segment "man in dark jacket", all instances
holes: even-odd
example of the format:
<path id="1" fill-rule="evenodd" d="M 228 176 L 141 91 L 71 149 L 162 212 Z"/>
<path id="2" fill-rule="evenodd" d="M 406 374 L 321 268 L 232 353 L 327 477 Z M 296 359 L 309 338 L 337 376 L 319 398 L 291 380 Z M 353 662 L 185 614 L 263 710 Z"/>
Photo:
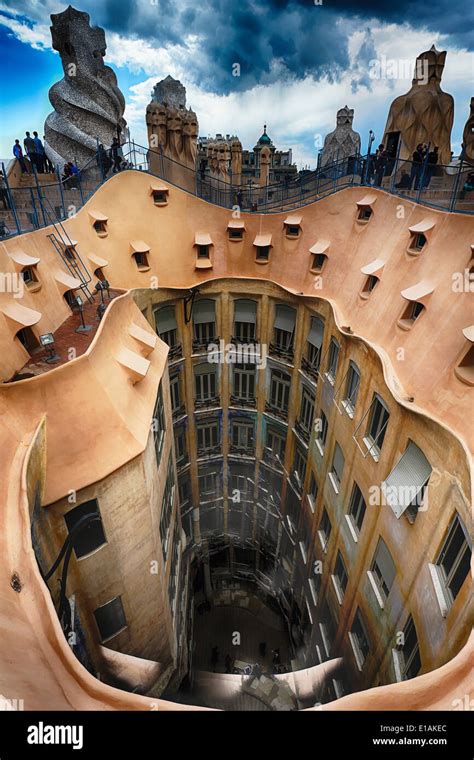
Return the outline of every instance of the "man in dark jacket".
<path id="1" fill-rule="evenodd" d="M 412 189 L 419 190 L 419 182 L 422 170 L 423 163 L 424 157 L 423 152 L 423 148 L 422 144 L 418 144 L 412 156 L 412 162 L 410 180 L 410 189 L 414 188 Z"/>
<path id="2" fill-rule="evenodd" d="M 31 136 L 29 131 L 27 131 L 26 136 L 24 140 L 24 148 L 27 155 L 31 163 L 32 167 L 38 168 L 37 167 L 36 149 L 34 140 Z"/>
<path id="3" fill-rule="evenodd" d="M 44 173 L 45 169 L 45 153 L 43 144 L 41 140 L 38 135 L 38 131 L 33 131 L 33 140 L 35 148 L 37 167 L 38 172 Z"/>
<path id="4" fill-rule="evenodd" d="M 424 183 L 423 181 L 424 189 L 428 187 L 435 170 L 435 166 L 438 164 L 439 156 L 438 152 L 439 150 L 438 146 L 435 146 L 433 150 L 428 153 L 427 162 L 425 168 Z"/>

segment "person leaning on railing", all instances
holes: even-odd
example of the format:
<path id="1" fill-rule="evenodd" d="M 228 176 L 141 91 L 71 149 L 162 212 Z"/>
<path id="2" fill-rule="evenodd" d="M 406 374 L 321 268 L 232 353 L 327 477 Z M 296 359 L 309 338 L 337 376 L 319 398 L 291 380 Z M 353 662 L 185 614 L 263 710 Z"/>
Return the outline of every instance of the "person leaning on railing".
<path id="1" fill-rule="evenodd" d="M 460 194 L 460 199 L 464 201 L 466 193 L 474 191 L 474 170 L 468 174 Z"/>

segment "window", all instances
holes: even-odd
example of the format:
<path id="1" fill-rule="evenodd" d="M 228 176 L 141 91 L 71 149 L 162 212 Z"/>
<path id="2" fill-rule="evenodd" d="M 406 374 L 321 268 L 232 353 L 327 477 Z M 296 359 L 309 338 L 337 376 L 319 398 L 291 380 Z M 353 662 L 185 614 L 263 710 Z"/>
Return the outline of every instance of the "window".
<path id="1" fill-rule="evenodd" d="M 143 251 L 139 252 L 138 251 L 133 253 L 133 257 L 139 271 L 146 271 L 150 268 L 148 260 L 148 253 Z"/>
<path id="2" fill-rule="evenodd" d="M 197 452 L 198 456 L 215 452 L 219 447 L 219 428 L 218 421 L 203 420 L 196 423 L 197 443 Z"/>
<path id="3" fill-rule="evenodd" d="M 107 222 L 104 220 L 97 220 L 93 222 L 93 227 L 95 231 L 98 235 L 102 237 L 106 235 L 107 233 Z"/>
<path id="4" fill-rule="evenodd" d="M 416 629 L 412 616 L 410 615 L 403 630 L 402 641 L 394 651 L 394 662 L 397 681 L 407 680 L 416 676 L 421 668 L 421 661 Z"/>
<path id="5" fill-rule="evenodd" d="M 279 465 L 283 465 L 285 455 L 286 435 L 278 431 L 271 427 L 267 427 L 266 437 L 265 452 L 266 456 L 272 463 L 276 462 Z"/>
<path id="6" fill-rule="evenodd" d="M 294 309 L 285 305 L 278 304 L 276 308 L 273 338 L 273 347 L 277 353 L 280 352 L 292 354 L 293 350 L 293 341 L 296 317 L 296 313 Z"/>
<path id="7" fill-rule="evenodd" d="M 457 366 L 455 367 L 454 372 L 458 379 L 471 386 L 474 386 L 474 345 L 470 345 L 463 355 Z"/>
<path id="8" fill-rule="evenodd" d="M 411 239 L 409 248 L 414 251 L 421 252 L 427 241 L 426 236 L 422 233 L 415 233 L 417 232 L 411 234 Z"/>
<path id="9" fill-rule="evenodd" d="M 154 311 L 156 331 L 162 340 L 172 349 L 178 347 L 177 329 L 177 325 L 175 317 L 175 306 L 167 306 Z"/>
<path id="10" fill-rule="evenodd" d="M 333 486 L 337 493 L 339 491 L 342 479 L 343 470 L 344 466 L 344 456 L 341 448 L 336 441 L 335 445 L 332 464 L 331 469 L 329 475 Z"/>
<path id="11" fill-rule="evenodd" d="M 340 348 L 338 343 L 333 337 L 331 339 L 329 350 L 328 366 L 327 367 L 326 375 L 330 382 L 334 382 L 336 376 L 338 364 L 339 356 L 339 352 Z"/>
<path id="12" fill-rule="evenodd" d="M 327 255 L 323 253 L 317 253 L 313 255 L 312 266 L 311 268 L 314 273 L 321 273 L 328 259 Z"/>
<path id="13" fill-rule="evenodd" d="M 289 375 L 279 370 L 273 369 L 271 373 L 270 403 L 272 408 L 281 411 L 286 415 L 288 411 L 289 396 L 291 380 Z"/>
<path id="14" fill-rule="evenodd" d="M 405 513 L 412 523 L 415 519 L 418 509 L 423 503 L 425 492 L 432 470 L 431 465 L 419 447 L 410 440 L 405 451 L 381 487 L 387 504 L 392 508 L 398 519 Z"/>
<path id="15" fill-rule="evenodd" d="M 231 450 L 234 451 L 253 452 L 254 448 L 254 425 L 253 421 L 244 420 L 237 418 L 232 419 L 231 436 Z"/>
<path id="16" fill-rule="evenodd" d="M 390 414 L 382 399 L 376 393 L 374 395 L 370 411 L 369 420 L 367 430 L 367 435 L 370 450 L 375 449 L 376 452 L 380 452 L 384 440 Z"/>
<path id="17" fill-rule="evenodd" d="M 170 378 L 170 386 L 171 406 L 173 415 L 174 415 L 180 412 L 182 408 L 181 400 L 180 385 L 180 377 L 178 373 L 174 373 Z"/>
<path id="18" fill-rule="evenodd" d="M 299 419 L 297 429 L 302 433 L 305 440 L 309 440 L 313 423 L 315 397 L 303 386 L 302 392 Z"/>
<path id="19" fill-rule="evenodd" d="M 200 258 L 208 259 L 209 257 L 209 245 L 198 245 L 197 248 L 197 257 Z"/>
<path id="20" fill-rule="evenodd" d="M 293 225 L 287 224 L 289 225 L 285 225 L 286 229 L 286 235 L 290 237 L 298 237 L 300 232 L 300 228 L 299 225 Z"/>
<path id="21" fill-rule="evenodd" d="M 344 561 L 340 550 L 338 550 L 332 578 L 338 600 L 341 604 L 348 584 L 348 575 Z"/>
<path id="22" fill-rule="evenodd" d="M 163 557 L 165 563 L 169 546 L 169 531 L 172 517 L 174 494 L 174 476 L 171 456 L 168 461 L 167 474 L 163 496 L 160 520 L 160 535 Z"/>
<path id="23" fill-rule="evenodd" d="M 20 275 L 21 275 L 24 283 L 29 290 L 34 290 L 39 289 L 39 281 L 36 272 L 36 268 L 32 266 L 22 268 Z"/>
<path id="24" fill-rule="evenodd" d="M 363 619 L 359 608 L 357 608 L 349 635 L 349 637 L 357 664 L 360 670 L 361 670 L 370 650 L 370 644 L 369 639 Z"/>
<path id="25" fill-rule="evenodd" d="M 106 543 L 102 521 L 100 517 L 99 507 L 97 499 L 92 499 L 81 504 L 72 509 L 63 516 L 65 520 L 69 535 L 73 534 L 73 545 L 76 558 L 79 559 L 91 553 Z"/>
<path id="26" fill-rule="evenodd" d="M 40 345 L 38 339 L 33 331 L 30 327 L 26 327 L 19 330 L 16 334 L 16 336 L 22 345 L 28 352 L 32 351 Z"/>
<path id="27" fill-rule="evenodd" d="M 242 228 L 235 228 L 229 227 L 228 230 L 229 239 L 234 240 L 241 240 L 243 239 L 244 229 Z"/>
<path id="28" fill-rule="evenodd" d="M 193 311 L 194 339 L 193 348 L 205 347 L 216 339 L 215 324 L 215 301 L 208 299 L 198 301 L 194 304 Z"/>
<path id="29" fill-rule="evenodd" d="M 256 248 L 256 257 L 257 261 L 268 261 L 269 259 L 270 246 L 269 245 L 265 245 L 261 246 L 257 245 Z"/>
<path id="30" fill-rule="evenodd" d="M 365 281 L 361 291 L 361 295 L 367 297 L 371 294 L 379 282 L 379 278 L 374 275 L 368 275 Z"/>
<path id="31" fill-rule="evenodd" d="M 190 479 L 188 474 L 185 475 L 178 478 L 178 488 L 179 498 L 181 509 L 183 509 L 187 507 L 191 497 L 191 488 Z"/>
<path id="32" fill-rule="evenodd" d="M 318 533 L 323 550 L 326 551 L 329 541 L 331 533 L 332 527 L 327 510 L 324 507 L 318 530 Z"/>
<path id="33" fill-rule="evenodd" d="M 375 587 L 376 595 L 383 608 L 383 601 L 387 599 L 394 582 L 396 574 L 396 568 L 391 555 L 383 539 L 379 538 L 378 544 L 375 553 L 370 570 L 369 577 Z"/>
<path id="34" fill-rule="evenodd" d="M 160 385 L 153 415 L 152 424 L 152 428 L 154 439 L 157 464 L 159 467 L 165 436 L 165 421 L 163 400 L 162 391 L 162 386 Z"/>
<path id="35" fill-rule="evenodd" d="M 359 210 L 358 216 L 358 220 L 366 222 L 369 221 L 372 215 L 372 209 L 368 206 L 362 206 Z"/>
<path id="36" fill-rule="evenodd" d="M 219 496 L 218 485 L 218 475 L 216 471 L 204 471 L 202 472 L 198 472 L 198 480 L 200 501 L 208 501 L 213 498 L 217 498 Z"/>
<path id="37" fill-rule="evenodd" d="M 76 257 L 76 251 L 75 247 L 76 243 L 72 243 L 68 244 L 66 243 L 64 246 L 64 254 L 68 260 L 73 261 L 75 261 Z"/>
<path id="38" fill-rule="evenodd" d="M 472 547 L 468 532 L 458 515 L 456 514 L 450 525 L 447 536 L 436 562 L 436 566 L 448 609 L 454 601 L 470 570 Z"/>
<path id="39" fill-rule="evenodd" d="M 348 514 L 347 516 L 353 529 L 352 532 L 356 541 L 361 530 L 366 510 L 366 504 L 359 486 L 354 482 L 350 500 Z"/>
<path id="40" fill-rule="evenodd" d="M 306 467 L 306 457 L 304 453 L 297 447 L 295 451 L 293 471 L 294 479 L 296 483 L 298 490 L 301 491 L 305 479 Z"/>
<path id="41" fill-rule="evenodd" d="M 184 463 L 182 461 L 187 459 L 187 455 L 186 438 L 184 425 L 179 425 L 174 428 L 175 450 L 176 456 L 176 460 L 178 465 Z"/>
<path id="42" fill-rule="evenodd" d="M 321 621 L 319 624 L 321 636 L 327 657 L 331 657 L 331 650 L 335 636 L 335 626 L 331 612 L 327 602 L 325 602 L 323 608 L 321 615 Z"/>
<path id="43" fill-rule="evenodd" d="M 242 474 L 242 469 L 241 472 L 230 471 L 230 480 L 229 484 L 230 488 L 229 495 L 229 499 L 236 508 L 239 503 L 252 500 L 254 485 L 254 481 L 250 478 L 248 474 Z M 244 473 L 248 470 L 244 469 Z M 249 472 L 253 472 L 250 469 Z"/>
<path id="44" fill-rule="evenodd" d="M 308 496 L 312 512 L 314 512 L 318 494 L 318 486 L 315 478 L 313 473 L 311 473 L 310 485 L 309 486 Z"/>
<path id="45" fill-rule="evenodd" d="M 176 593 L 178 588 L 178 577 L 180 554 L 180 540 L 179 525 L 177 521 L 176 521 L 174 529 L 172 544 L 172 554 L 168 590 L 169 603 L 174 615 L 174 609 L 176 597 Z"/>
<path id="46" fill-rule="evenodd" d="M 415 301 L 411 301 L 404 309 L 400 318 L 398 321 L 398 325 L 403 328 L 408 329 L 412 327 L 414 323 L 422 313 L 425 307 L 422 303 Z"/>
<path id="47" fill-rule="evenodd" d="M 163 205 L 167 204 L 168 200 L 167 195 L 167 191 L 163 190 L 153 190 L 152 193 L 154 205 Z"/>
<path id="48" fill-rule="evenodd" d="M 244 343 L 254 341 L 256 336 L 256 321 L 257 305 L 255 301 L 244 299 L 239 299 L 234 302 L 234 336 L 237 341 Z"/>
<path id="49" fill-rule="evenodd" d="M 212 401 L 216 402 L 218 400 L 217 389 L 217 369 L 208 363 L 204 363 L 195 366 L 194 370 L 195 376 L 195 382 L 196 404 L 205 404 Z"/>
<path id="50" fill-rule="evenodd" d="M 315 317 L 311 319 L 311 326 L 306 345 L 306 356 L 302 358 L 302 369 L 308 372 L 314 378 L 319 370 L 321 355 L 321 348 L 323 340 L 324 324 L 320 319 Z"/>
<path id="51" fill-rule="evenodd" d="M 318 596 L 321 584 L 321 575 L 317 574 L 314 578 L 308 578 L 308 584 L 310 588 L 311 595 L 314 606 L 317 606 Z"/>
<path id="52" fill-rule="evenodd" d="M 342 404 L 350 416 L 353 416 L 357 400 L 360 384 L 360 373 L 356 365 L 351 360 L 348 370 L 344 398 Z"/>
<path id="53" fill-rule="evenodd" d="M 234 389 L 233 400 L 253 402 L 255 401 L 255 387 L 256 373 L 255 364 L 235 364 L 233 371 L 233 381 Z"/>
<path id="54" fill-rule="evenodd" d="M 307 537 L 303 537 L 299 542 L 299 546 L 300 550 L 303 560 L 304 564 L 306 564 L 308 559 L 309 546 L 309 542 Z"/>
<path id="55" fill-rule="evenodd" d="M 325 414 L 321 409 L 319 420 L 317 420 L 317 435 L 316 442 L 318 446 L 320 453 L 324 454 L 327 439 L 328 429 L 328 422 Z"/>
<path id="56" fill-rule="evenodd" d="M 123 608 L 121 597 L 119 595 L 95 610 L 94 614 L 99 631 L 102 643 L 110 639 L 127 627 L 125 615 Z"/>

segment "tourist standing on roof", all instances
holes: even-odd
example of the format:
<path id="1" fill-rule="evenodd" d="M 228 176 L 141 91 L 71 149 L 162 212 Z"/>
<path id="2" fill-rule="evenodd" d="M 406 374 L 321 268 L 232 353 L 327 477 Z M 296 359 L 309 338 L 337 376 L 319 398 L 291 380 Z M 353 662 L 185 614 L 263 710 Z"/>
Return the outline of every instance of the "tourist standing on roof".
<path id="1" fill-rule="evenodd" d="M 38 131 L 33 131 L 33 139 L 35 148 L 37 167 L 38 172 L 44 173 L 45 169 L 45 152 L 43 144 L 41 140 L 38 135 Z"/>
<path id="2" fill-rule="evenodd" d="M 34 140 L 31 136 L 29 131 L 27 131 L 26 136 L 24 140 L 24 148 L 27 155 L 31 163 L 32 167 L 38 168 L 37 167 L 36 149 Z"/>
<path id="3" fill-rule="evenodd" d="M 13 148 L 13 154 L 18 161 L 20 165 L 22 173 L 26 173 L 28 172 L 25 161 L 23 156 L 23 152 L 21 147 L 19 139 L 16 139 Z"/>

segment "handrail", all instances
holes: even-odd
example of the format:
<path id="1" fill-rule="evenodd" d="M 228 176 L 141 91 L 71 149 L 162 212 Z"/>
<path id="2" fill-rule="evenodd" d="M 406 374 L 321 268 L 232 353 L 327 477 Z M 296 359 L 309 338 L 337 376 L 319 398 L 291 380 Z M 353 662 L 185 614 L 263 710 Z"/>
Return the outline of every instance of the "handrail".
<path id="1" fill-rule="evenodd" d="M 474 169 L 462 159 L 447 166 L 431 165 L 427 158 L 419 165 L 397 157 L 387 158 L 380 171 L 374 155 L 360 155 L 335 161 L 331 164 L 300 174 L 286 181 L 260 186 L 254 177 L 247 180 L 247 184 L 237 184 L 213 175 L 207 170 L 203 171 L 186 166 L 154 149 L 148 148 L 131 141 L 122 146 L 126 168 L 160 178 L 170 184 L 220 207 L 231 208 L 238 206 L 244 211 L 270 214 L 299 208 L 352 186 L 378 187 L 395 196 L 433 208 L 438 208 L 450 212 L 474 214 L 474 192 L 471 188 Z M 78 191 L 81 198 L 71 198 L 71 202 L 78 210 L 107 180 L 111 166 L 104 167 L 98 151 L 75 176 L 69 178 L 58 182 L 41 185 L 35 172 L 35 186 L 12 188 L 4 175 L 10 210 L 13 232 L 4 221 L 0 238 L 5 239 L 51 223 L 53 208 L 50 197 L 59 194 L 61 219 L 58 214 L 52 222 L 61 226 L 60 239 L 66 232 L 61 221 L 67 218 L 65 196 L 71 189 Z M 473 192 L 472 200 L 465 202 L 466 192 Z M 155 172 L 150 170 L 150 160 L 154 158 L 154 168 L 159 167 Z M 40 205 L 42 222 L 36 208 L 36 201 Z M 21 219 L 26 215 L 29 220 L 25 226 Z M 76 180 L 77 187 L 71 188 L 71 180 Z M 26 205 L 30 207 L 30 211 L 21 210 Z"/>
<path id="2" fill-rule="evenodd" d="M 53 226 L 54 232 L 48 234 L 48 237 L 72 276 L 76 276 L 82 283 L 81 288 L 84 292 L 88 300 L 92 303 L 94 299 L 88 287 L 92 279 L 90 274 L 74 244 L 63 224 L 61 220 L 55 220 L 52 214 L 53 210 L 50 199 L 39 194 L 43 217 L 45 220 L 45 224 Z M 74 248 L 77 259 L 69 260 L 62 249 L 61 244 L 65 248 L 69 247 Z"/>

